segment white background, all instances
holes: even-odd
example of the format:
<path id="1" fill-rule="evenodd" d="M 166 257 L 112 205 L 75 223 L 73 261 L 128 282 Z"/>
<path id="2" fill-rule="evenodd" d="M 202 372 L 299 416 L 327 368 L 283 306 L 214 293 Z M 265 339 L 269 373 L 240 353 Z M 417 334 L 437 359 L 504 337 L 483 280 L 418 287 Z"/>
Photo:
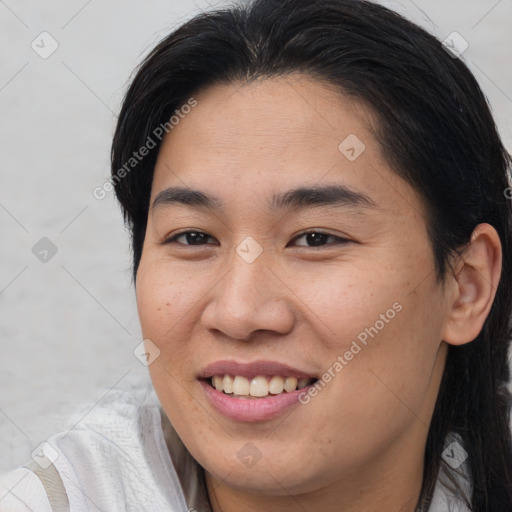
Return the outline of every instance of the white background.
<path id="1" fill-rule="evenodd" d="M 102 201 L 93 198 L 92 191 L 109 177 L 109 149 L 117 112 L 132 70 L 157 41 L 192 15 L 210 7 L 206 1 L 60 0 L 39 3 L 34 0 L 0 0 L 0 233 L 1 237 L 0 294 L 0 472 L 25 461 L 38 444 L 60 429 L 59 413 L 67 412 L 75 403 L 99 401 L 112 386 L 124 386 L 147 378 L 147 370 L 132 354 L 141 339 L 131 279 L 129 241 L 118 207 L 111 193 Z M 512 150 L 512 0 L 447 1 L 443 0 L 404 0 L 386 3 L 417 21 L 442 39 L 457 30 L 470 45 L 463 57 L 475 74 L 490 101 L 505 143 Z M 42 59 L 30 46 L 44 30 L 50 33 L 60 46 L 48 59 Z M 31 249 L 43 237 L 49 237 L 58 251 L 46 264 L 37 259 Z"/>

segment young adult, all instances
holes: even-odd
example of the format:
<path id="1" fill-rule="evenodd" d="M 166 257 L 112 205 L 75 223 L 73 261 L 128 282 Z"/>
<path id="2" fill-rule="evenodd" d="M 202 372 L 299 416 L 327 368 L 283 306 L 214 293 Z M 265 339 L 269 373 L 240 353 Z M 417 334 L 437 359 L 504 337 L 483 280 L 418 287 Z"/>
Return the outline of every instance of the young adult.
<path id="1" fill-rule="evenodd" d="M 62 443 L 57 435 L 51 442 L 61 451 L 54 465 L 68 494 L 74 485 L 100 510 L 295 511 L 446 511 L 503 512 L 512 510 L 512 462 L 508 357 L 512 286 L 511 204 L 506 195 L 510 159 L 501 142 L 483 94 L 464 63 L 424 30 L 378 4 L 355 0 L 257 0 L 249 5 L 199 15 L 165 38 L 141 64 L 124 100 L 112 146 L 112 180 L 132 236 L 135 290 L 151 377 L 159 406 L 131 408 L 133 418 L 106 410 L 91 425 L 101 431 L 104 418 L 123 426 L 94 441 L 97 450 L 90 455 L 91 437 L 76 435 Z M 106 483 L 94 473 L 107 460 L 114 470 Z M 89 510 L 77 496 L 72 494 L 70 510 Z M 85 447 L 87 464 L 79 463 L 80 447 Z"/>

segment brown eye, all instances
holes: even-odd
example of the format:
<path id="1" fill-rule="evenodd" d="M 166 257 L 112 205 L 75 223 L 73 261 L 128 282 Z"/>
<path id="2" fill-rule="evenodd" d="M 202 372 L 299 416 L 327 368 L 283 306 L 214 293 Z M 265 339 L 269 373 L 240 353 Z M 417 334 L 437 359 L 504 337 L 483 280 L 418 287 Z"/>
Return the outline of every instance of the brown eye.
<path id="1" fill-rule="evenodd" d="M 301 246 L 312 247 L 318 247 L 326 245 L 330 245 L 333 243 L 344 243 L 348 242 L 348 240 L 326 233 L 318 232 L 314 231 L 312 232 L 304 233 L 295 238 L 295 245 Z M 303 239 L 303 243 L 298 243 L 297 241 Z M 330 238 L 332 240 L 329 242 Z"/>
<path id="2" fill-rule="evenodd" d="M 171 238 L 166 240 L 164 243 L 176 243 L 184 245 L 202 245 L 206 244 L 211 237 L 205 233 L 197 231 L 187 231 L 179 233 Z"/>

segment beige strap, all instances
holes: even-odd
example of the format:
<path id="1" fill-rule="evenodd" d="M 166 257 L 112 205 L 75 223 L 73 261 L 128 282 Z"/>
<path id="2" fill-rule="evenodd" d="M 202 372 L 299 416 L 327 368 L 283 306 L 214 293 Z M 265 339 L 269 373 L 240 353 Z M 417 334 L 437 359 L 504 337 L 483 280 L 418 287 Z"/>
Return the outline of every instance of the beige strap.
<path id="1" fill-rule="evenodd" d="M 70 510 L 69 503 L 65 488 L 61 478 L 56 468 L 46 456 L 42 460 L 44 466 L 48 466 L 45 469 L 33 460 L 31 460 L 23 465 L 28 469 L 37 475 L 41 481 L 48 497 L 53 512 L 69 512 Z"/>

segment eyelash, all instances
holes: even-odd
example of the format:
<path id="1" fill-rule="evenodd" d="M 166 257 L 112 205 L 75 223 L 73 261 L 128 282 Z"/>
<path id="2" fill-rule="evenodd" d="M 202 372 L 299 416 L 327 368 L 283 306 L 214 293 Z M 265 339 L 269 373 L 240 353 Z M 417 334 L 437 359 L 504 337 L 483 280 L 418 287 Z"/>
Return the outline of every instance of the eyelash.
<path id="1" fill-rule="evenodd" d="M 203 235 L 214 238 L 201 231 L 197 230 L 189 230 L 187 231 L 183 231 L 176 234 L 162 242 L 163 245 L 170 244 L 177 244 L 186 246 L 205 245 L 207 244 L 185 244 L 175 241 L 180 237 L 191 233 Z M 351 240 L 320 231 L 316 230 L 311 230 L 300 234 L 295 237 L 292 241 L 299 239 L 310 234 L 314 234 L 323 235 L 329 238 L 333 238 L 336 240 L 335 244 L 345 244 L 350 242 Z M 314 248 L 323 247 L 333 245 L 333 242 L 318 246 L 299 245 L 299 247 L 303 247 Z"/>

